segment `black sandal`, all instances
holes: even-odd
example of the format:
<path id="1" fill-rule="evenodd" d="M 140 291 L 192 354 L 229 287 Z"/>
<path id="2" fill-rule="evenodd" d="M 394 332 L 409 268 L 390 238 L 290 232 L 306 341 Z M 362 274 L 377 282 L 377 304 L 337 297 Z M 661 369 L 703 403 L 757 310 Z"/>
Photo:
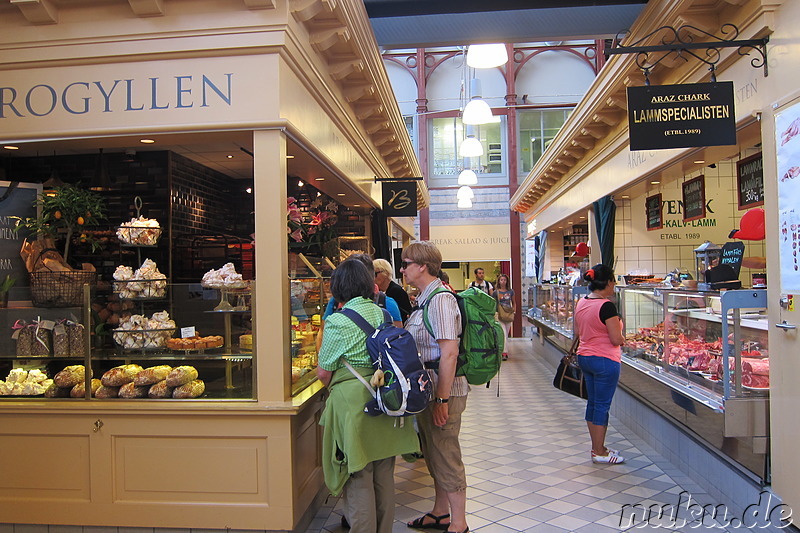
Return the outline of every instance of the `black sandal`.
<path id="1" fill-rule="evenodd" d="M 448 514 L 437 516 L 429 512 L 411 522 L 407 523 L 407 527 L 419 529 L 434 529 L 444 531 L 448 530 L 449 523 L 443 525 L 440 521 L 450 517 L 450 514 Z M 426 524 L 425 519 L 426 517 L 434 520 L 435 522 Z"/>

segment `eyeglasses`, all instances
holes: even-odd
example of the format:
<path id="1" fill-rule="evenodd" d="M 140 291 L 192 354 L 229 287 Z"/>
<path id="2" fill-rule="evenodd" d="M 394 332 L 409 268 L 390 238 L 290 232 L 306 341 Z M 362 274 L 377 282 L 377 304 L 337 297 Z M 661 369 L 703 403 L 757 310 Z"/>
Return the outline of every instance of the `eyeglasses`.
<path id="1" fill-rule="evenodd" d="M 374 273 L 376 277 L 382 273 L 382 271 L 378 270 L 379 271 L 375 271 Z"/>
<path id="2" fill-rule="evenodd" d="M 401 262 L 401 268 L 403 269 L 407 269 L 409 265 L 414 264 L 417 262 L 408 260 L 404 260 L 402 261 Z"/>

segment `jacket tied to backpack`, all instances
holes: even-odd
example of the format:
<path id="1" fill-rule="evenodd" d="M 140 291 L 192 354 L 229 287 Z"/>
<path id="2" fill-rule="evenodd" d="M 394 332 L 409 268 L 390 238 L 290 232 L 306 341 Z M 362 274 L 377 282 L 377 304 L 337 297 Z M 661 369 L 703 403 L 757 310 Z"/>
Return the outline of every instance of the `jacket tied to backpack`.
<path id="1" fill-rule="evenodd" d="M 325 482 L 328 489 L 335 495 L 339 494 L 350 475 L 361 470 L 370 462 L 398 455 L 419 452 L 419 442 L 413 424 L 405 424 L 402 428 L 395 424 L 396 419 L 386 416 L 366 416 L 363 411 L 364 404 L 373 398 L 347 368 L 342 368 L 334 372 L 328 388 L 329 394 L 319 423 L 324 428 L 322 442 L 322 464 Z M 355 367 L 360 375 L 369 377 L 374 370 L 364 367 Z"/>

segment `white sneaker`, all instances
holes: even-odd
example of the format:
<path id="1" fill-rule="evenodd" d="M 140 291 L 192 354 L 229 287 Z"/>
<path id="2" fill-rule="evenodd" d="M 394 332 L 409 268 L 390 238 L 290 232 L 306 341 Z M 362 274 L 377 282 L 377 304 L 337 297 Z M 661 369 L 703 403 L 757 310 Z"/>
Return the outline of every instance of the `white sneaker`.
<path id="1" fill-rule="evenodd" d="M 592 462 L 599 464 L 619 464 L 624 462 L 624 458 L 620 456 L 618 451 L 609 449 L 607 447 L 608 455 L 598 455 L 593 451 L 591 452 Z"/>

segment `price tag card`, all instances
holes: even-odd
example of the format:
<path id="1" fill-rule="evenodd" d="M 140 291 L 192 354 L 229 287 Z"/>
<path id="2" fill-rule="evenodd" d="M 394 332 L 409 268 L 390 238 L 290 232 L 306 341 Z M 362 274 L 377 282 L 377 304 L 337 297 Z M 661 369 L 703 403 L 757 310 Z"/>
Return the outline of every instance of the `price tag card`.
<path id="1" fill-rule="evenodd" d="M 184 327 L 180 329 L 181 337 L 182 338 L 187 338 L 196 336 L 196 331 L 194 326 L 189 326 L 191 327 Z"/>

